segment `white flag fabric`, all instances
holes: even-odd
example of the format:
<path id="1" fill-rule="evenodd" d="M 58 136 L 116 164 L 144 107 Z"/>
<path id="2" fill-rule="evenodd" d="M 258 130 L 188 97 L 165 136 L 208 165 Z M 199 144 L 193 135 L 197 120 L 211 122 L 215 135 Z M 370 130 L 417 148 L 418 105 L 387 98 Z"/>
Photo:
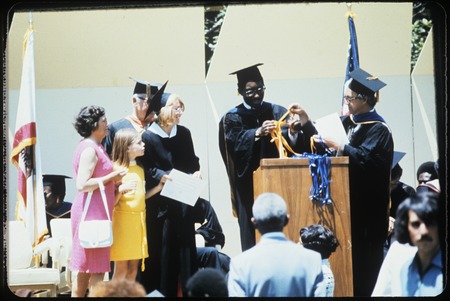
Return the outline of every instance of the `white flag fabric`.
<path id="1" fill-rule="evenodd" d="M 16 219 L 24 221 L 26 226 L 29 240 L 34 246 L 43 240 L 44 235 L 48 233 L 46 221 L 45 202 L 43 188 L 41 167 L 40 152 L 37 136 L 37 131 L 35 103 L 35 77 L 34 54 L 34 32 L 32 27 L 30 26 L 25 35 L 23 64 L 15 133 L 11 155 L 11 160 L 18 170 L 18 188 L 16 204 Z"/>

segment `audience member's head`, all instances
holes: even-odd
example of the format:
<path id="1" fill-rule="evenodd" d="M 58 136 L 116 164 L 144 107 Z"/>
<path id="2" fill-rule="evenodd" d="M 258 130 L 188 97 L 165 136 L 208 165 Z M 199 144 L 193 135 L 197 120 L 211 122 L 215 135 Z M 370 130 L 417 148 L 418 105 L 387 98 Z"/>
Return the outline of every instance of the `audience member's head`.
<path id="1" fill-rule="evenodd" d="M 398 164 L 396 164 L 391 170 L 391 181 L 396 182 L 398 182 L 400 179 L 403 173 L 403 171 L 402 167 Z"/>
<path id="2" fill-rule="evenodd" d="M 438 194 L 430 192 L 422 192 L 408 198 L 403 201 L 399 206 L 397 210 L 395 224 L 395 235 L 399 243 L 409 243 L 410 245 L 417 246 L 423 242 L 434 242 L 439 245 L 438 228 L 439 215 L 438 204 Z M 415 235 L 416 231 L 419 236 Z"/>
<path id="3" fill-rule="evenodd" d="M 198 270 L 188 281 L 186 285 L 187 297 L 228 297 L 228 291 L 226 279 L 224 274 L 220 271 L 214 268 L 204 268 Z"/>
<path id="4" fill-rule="evenodd" d="M 287 207 L 284 199 L 276 193 L 263 193 L 258 196 L 255 201 L 252 208 L 253 215 L 252 220 L 256 227 L 260 232 L 262 234 L 269 232 L 281 232 L 284 226 L 288 224 L 289 217 L 287 213 Z"/>
<path id="5" fill-rule="evenodd" d="M 436 162 L 432 161 L 429 161 L 422 163 L 419 167 L 417 171 L 417 180 L 419 184 L 423 184 L 429 181 L 436 179 L 438 179 L 438 174 L 436 168 Z"/>
<path id="6" fill-rule="evenodd" d="M 307 226 L 300 229 L 300 236 L 302 245 L 306 248 L 316 251 L 320 253 L 322 257 L 322 259 L 326 259 L 330 257 L 331 253 L 335 252 L 338 246 L 338 242 L 336 238 L 333 233 L 322 225 L 318 224 Z"/>
<path id="7" fill-rule="evenodd" d="M 126 279 L 113 279 L 109 281 L 101 281 L 96 284 L 89 292 L 88 297 L 146 297 L 146 292 L 144 287 L 140 283 Z"/>

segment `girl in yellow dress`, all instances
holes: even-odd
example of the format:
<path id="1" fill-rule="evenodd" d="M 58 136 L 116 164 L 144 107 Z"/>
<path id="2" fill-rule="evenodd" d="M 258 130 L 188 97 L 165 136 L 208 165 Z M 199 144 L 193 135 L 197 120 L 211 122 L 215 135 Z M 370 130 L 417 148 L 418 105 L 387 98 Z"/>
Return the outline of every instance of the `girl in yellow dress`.
<path id="1" fill-rule="evenodd" d="M 124 278 L 135 281 L 139 262 L 142 258 L 142 272 L 145 268 L 143 259 L 148 257 L 148 250 L 146 228 L 146 219 L 145 214 L 146 210 L 145 199 L 153 195 L 162 190 L 163 185 L 168 177 L 162 178 L 159 184 L 146 193 L 145 188 L 145 180 L 143 167 L 137 164 L 135 158 L 144 155 L 145 146 L 140 134 L 132 128 L 127 128 L 117 132 L 114 139 L 112 154 L 112 158 L 114 169 L 119 169 L 124 167 L 128 168 L 127 174 L 123 177 L 121 182 L 116 189 L 116 199 L 114 208 L 112 221 L 114 242 L 111 248 L 111 261 L 114 261 L 114 268 L 113 279 Z"/>

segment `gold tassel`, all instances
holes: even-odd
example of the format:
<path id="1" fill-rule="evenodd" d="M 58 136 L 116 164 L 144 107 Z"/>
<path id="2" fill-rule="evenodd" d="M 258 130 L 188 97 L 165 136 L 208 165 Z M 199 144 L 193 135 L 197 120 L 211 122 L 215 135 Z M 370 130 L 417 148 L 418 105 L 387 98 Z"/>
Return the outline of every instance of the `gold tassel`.
<path id="1" fill-rule="evenodd" d="M 299 155 L 293 151 L 286 140 L 282 135 L 282 128 L 286 123 L 285 119 L 291 111 L 287 111 L 278 121 L 276 121 L 275 120 L 276 126 L 275 130 L 270 134 L 272 138 L 270 142 L 275 143 L 279 152 L 279 158 L 286 158 L 288 153 L 286 152 L 288 151 L 295 155 Z"/>

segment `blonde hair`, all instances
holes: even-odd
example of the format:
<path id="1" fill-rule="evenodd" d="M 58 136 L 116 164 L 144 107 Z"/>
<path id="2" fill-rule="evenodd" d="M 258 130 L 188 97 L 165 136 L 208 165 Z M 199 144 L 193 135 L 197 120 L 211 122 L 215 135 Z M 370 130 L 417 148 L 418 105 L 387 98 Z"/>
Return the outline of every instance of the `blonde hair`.
<path id="1" fill-rule="evenodd" d="M 113 145 L 112 153 L 111 158 L 112 156 L 112 161 L 121 166 L 129 167 L 130 161 L 128 154 L 128 149 L 132 144 L 136 142 L 140 139 L 140 135 L 135 129 L 131 128 L 126 128 L 124 129 L 120 129 L 115 135 Z"/>
<path id="2" fill-rule="evenodd" d="M 177 94 L 171 94 L 168 98 L 166 104 L 160 111 L 156 119 L 156 121 L 160 127 L 164 127 L 173 124 L 173 115 L 172 108 L 174 104 L 178 101 L 183 112 L 185 108 L 184 102 L 181 99 Z"/>
<path id="3" fill-rule="evenodd" d="M 113 279 L 109 281 L 102 281 L 97 283 L 88 294 L 88 297 L 146 297 L 146 293 L 145 289 L 142 284 L 137 282 L 126 279 Z"/>

